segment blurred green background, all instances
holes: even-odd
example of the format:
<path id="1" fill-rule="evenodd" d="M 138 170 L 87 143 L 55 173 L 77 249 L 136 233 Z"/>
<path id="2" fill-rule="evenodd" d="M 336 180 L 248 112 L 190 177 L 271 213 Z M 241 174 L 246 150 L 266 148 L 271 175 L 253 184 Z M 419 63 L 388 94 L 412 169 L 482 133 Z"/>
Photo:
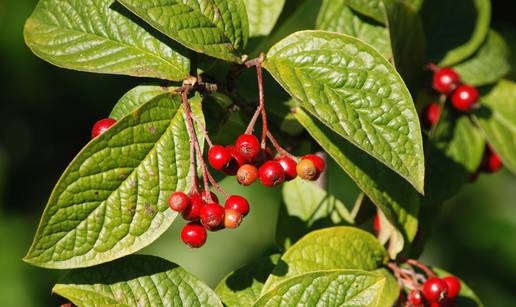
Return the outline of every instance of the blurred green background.
<path id="1" fill-rule="evenodd" d="M 99 75 L 64 70 L 50 65 L 33 56 L 24 44 L 22 34 L 23 23 L 36 4 L 37 0 L 0 0 L 0 69 L 1 73 L 0 92 L 0 306 L 55 306 L 65 301 L 51 293 L 51 287 L 63 272 L 41 269 L 29 266 L 21 261 L 30 244 L 39 218 L 53 185 L 68 163 L 89 139 L 91 125 L 98 119 L 106 116 L 117 99 L 129 89 L 142 81 L 135 78 Z M 516 178 L 504 170 L 497 175 L 481 176 L 479 181 L 463 188 L 460 194 L 446 204 L 440 221 L 423 255 L 424 261 L 439 266 L 464 278 L 479 295 L 487 306 L 516 306 L 516 223 Z M 274 250 L 274 239 L 280 191 L 256 186 L 247 190 L 248 196 L 255 205 L 253 213 L 238 231 L 213 233 L 206 246 L 200 250 L 189 250 L 177 240 L 182 221 L 176 222 L 166 234 L 143 251 L 163 257 L 180 264 L 212 286 L 227 273 L 251 260 Z M 516 47 L 516 32 L 510 1 L 493 1 L 493 25 Z M 232 179 L 223 183 L 229 191 L 238 189 Z"/>

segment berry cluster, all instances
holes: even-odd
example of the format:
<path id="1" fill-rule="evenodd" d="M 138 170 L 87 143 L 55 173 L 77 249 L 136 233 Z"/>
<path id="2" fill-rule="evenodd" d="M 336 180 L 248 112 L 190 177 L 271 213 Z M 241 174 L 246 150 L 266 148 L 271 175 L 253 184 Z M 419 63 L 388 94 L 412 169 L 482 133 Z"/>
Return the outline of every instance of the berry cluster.
<path id="1" fill-rule="evenodd" d="M 426 266 L 414 259 L 408 259 L 401 267 L 393 263 L 389 263 L 388 267 L 392 270 L 402 289 L 398 303 L 398 306 L 420 307 L 450 307 L 455 306 L 455 300 L 459 295 L 461 288 L 461 282 L 456 276 L 437 277 L 435 273 Z"/>
<path id="2" fill-rule="evenodd" d="M 432 86 L 434 90 L 443 95 L 444 98 L 450 95 L 450 100 L 453 107 L 460 112 L 469 112 L 478 107 L 479 91 L 473 86 L 461 83 L 460 76 L 456 71 L 449 67 L 439 68 L 430 63 L 429 67 L 433 72 Z M 440 103 L 432 102 L 426 106 L 424 114 L 424 123 L 431 127 L 435 125 L 439 118 L 441 113 L 441 108 Z"/>
<path id="3" fill-rule="evenodd" d="M 287 153 L 281 147 L 277 150 L 285 153 L 273 159 L 272 150 L 268 147 L 262 148 L 258 139 L 255 135 L 249 134 L 242 134 L 237 139 L 234 145 L 225 146 L 217 145 L 211 146 L 208 152 L 208 161 L 213 168 L 222 172 L 227 175 L 232 176 L 236 175 L 237 181 L 244 186 L 248 186 L 254 183 L 258 178 L 264 186 L 273 187 L 294 179 L 298 176 L 303 179 L 308 180 L 317 180 L 324 169 L 325 161 L 320 157 L 313 154 L 302 157 L 299 163 L 296 162 L 296 158 Z"/>
<path id="4" fill-rule="evenodd" d="M 433 72 L 432 88 L 440 94 L 445 99 L 451 94 L 450 100 L 453 107 L 460 112 L 469 112 L 478 107 L 479 91 L 474 87 L 466 84 L 462 84 L 458 73 L 450 67 L 439 68 L 432 64 L 428 66 Z M 496 172 L 502 167 L 502 163 L 499 157 L 490 146 L 487 144 L 482 163 L 477 171 L 470 176 L 470 181 L 475 181 L 481 172 L 490 173 Z M 424 123 L 429 127 L 433 127 L 438 122 L 441 115 L 441 104 L 436 102 L 432 102 L 427 105 L 423 116 Z"/>

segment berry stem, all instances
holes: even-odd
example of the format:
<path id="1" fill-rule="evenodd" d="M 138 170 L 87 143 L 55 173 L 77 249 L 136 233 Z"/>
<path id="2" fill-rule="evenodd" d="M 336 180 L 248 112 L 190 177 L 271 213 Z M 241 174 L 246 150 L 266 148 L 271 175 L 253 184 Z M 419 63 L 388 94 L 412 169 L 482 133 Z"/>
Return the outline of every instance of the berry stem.
<path id="1" fill-rule="evenodd" d="M 275 149 L 280 155 L 287 156 L 295 160 L 297 160 L 297 158 L 279 145 L 279 144 L 272 134 L 271 135 L 270 131 L 267 131 L 266 135 Z"/>
<path id="2" fill-rule="evenodd" d="M 259 62 L 256 66 L 258 83 L 259 97 L 259 104 L 261 109 L 262 123 L 261 149 L 265 149 L 266 145 L 266 138 L 268 130 L 267 123 L 267 119 L 265 107 L 264 98 L 263 80 L 261 62 Z"/>
<path id="3" fill-rule="evenodd" d="M 428 63 L 426 66 L 430 71 L 435 72 L 440 69 L 439 68 L 439 67 L 433 63 Z"/>
<path id="4" fill-rule="evenodd" d="M 191 85 L 185 85 L 183 90 L 181 91 L 182 101 L 183 108 L 185 112 L 187 126 L 187 130 L 190 138 L 190 173 L 192 177 L 192 184 L 193 182 L 192 192 L 199 192 L 198 186 L 199 186 L 198 178 L 196 172 L 195 144 L 197 143 L 197 139 L 195 133 L 195 132 L 191 118 L 191 114 L 190 107 L 188 103 L 188 93 L 190 89 Z"/>
<path id="5" fill-rule="evenodd" d="M 426 266 L 418 261 L 414 259 L 409 259 L 405 262 L 409 265 L 417 267 L 423 271 L 427 276 L 429 278 L 431 278 L 436 277 L 435 273 L 432 271 Z"/>
<path id="6" fill-rule="evenodd" d="M 261 106 L 258 106 L 257 109 L 254 114 L 251 120 L 250 120 L 249 124 L 244 133 L 247 134 L 252 134 L 255 125 L 258 118 L 261 113 Z"/>
<path id="7" fill-rule="evenodd" d="M 192 117 L 193 121 L 194 120 L 198 127 L 200 127 L 202 133 L 204 138 L 208 144 L 210 148 L 213 147 L 213 144 L 210 137 L 209 137 L 208 133 L 203 124 L 197 117 L 193 116 Z"/>
<path id="8" fill-rule="evenodd" d="M 229 196 L 229 194 L 220 187 L 220 186 L 211 175 L 208 171 L 207 174 L 208 179 L 214 188 L 219 192 L 227 199 Z"/>
<path id="9" fill-rule="evenodd" d="M 409 288 L 410 289 L 415 289 L 419 288 L 418 284 L 414 282 L 413 278 L 412 278 L 393 262 L 391 262 L 387 264 L 388 268 L 393 272 L 398 281 L 398 282 L 401 286 L 405 286 Z"/>

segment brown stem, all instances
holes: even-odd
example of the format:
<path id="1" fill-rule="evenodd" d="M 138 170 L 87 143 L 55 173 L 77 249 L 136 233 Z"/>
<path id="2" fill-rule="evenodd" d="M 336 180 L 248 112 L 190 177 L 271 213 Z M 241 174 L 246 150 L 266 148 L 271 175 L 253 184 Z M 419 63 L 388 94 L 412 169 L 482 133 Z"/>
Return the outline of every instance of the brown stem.
<path id="1" fill-rule="evenodd" d="M 258 107 L 253 116 L 248 126 L 245 131 L 245 134 L 252 134 L 254 129 L 254 127 L 258 118 L 258 117 L 261 113 L 261 106 L 258 106 Z"/>
<path id="2" fill-rule="evenodd" d="M 426 67 L 433 72 L 437 72 L 435 71 L 439 70 L 439 67 L 433 63 L 428 63 Z"/>
<path id="3" fill-rule="evenodd" d="M 218 191 L 227 199 L 229 196 L 227 192 L 223 190 L 220 186 L 214 179 L 208 171 L 207 176 L 208 174 L 208 178 L 213 187 Z"/>
<path id="4" fill-rule="evenodd" d="M 414 259 L 409 259 L 405 262 L 408 264 L 412 266 L 415 266 L 422 270 L 427 276 L 429 278 L 431 278 L 436 277 L 435 273 L 432 271 L 426 266 L 418 261 Z"/>
<path id="5" fill-rule="evenodd" d="M 413 279 L 394 263 L 392 262 L 387 264 L 388 268 L 392 271 L 397 279 L 399 284 L 407 287 L 410 289 L 417 289 L 419 284 L 415 283 L 414 283 Z"/>

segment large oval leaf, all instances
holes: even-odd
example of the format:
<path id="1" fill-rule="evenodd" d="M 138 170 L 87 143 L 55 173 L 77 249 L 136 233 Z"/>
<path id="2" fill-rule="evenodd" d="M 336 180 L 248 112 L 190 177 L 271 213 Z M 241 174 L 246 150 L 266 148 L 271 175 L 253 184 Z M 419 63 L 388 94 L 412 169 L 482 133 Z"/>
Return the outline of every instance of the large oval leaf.
<path id="1" fill-rule="evenodd" d="M 280 15 L 283 9 L 286 0 L 245 0 L 245 1 L 249 23 L 249 33 L 250 37 L 265 36 L 269 34 L 275 26 L 276 22 Z"/>
<path id="2" fill-rule="evenodd" d="M 507 168 L 516 174 L 516 83 L 506 80 L 501 80 L 489 93 L 481 98 L 482 107 L 475 113 L 476 119 L 487 138 L 489 143 L 499 155 Z"/>
<path id="3" fill-rule="evenodd" d="M 357 184 L 362 191 L 366 194 L 385 215 L 389 222 L 401 232 L 402 236 L 401 240 L 405 239 L 411 242 L 414 238 L 416 234 L 418 226 L 419 199 L 418 195 L 411 187 L 408 183 L 398 176 L 392 171 L 376 160 L 371 157 L 364 155 L 363 152 L 344 139 L 340 137 L 321 123 L 300 109 L 295 112 L 296 117 L 310 134 L 322 147 Z M 402 247 L 404 242 L 395 242 Z M 391 253 L 391 257 L 398 251 Z"/>
<path id="4" fill-rule="evenodd" d="M 316 28 L 322 30 L 341 33 L 350 35 L 370 44 L 387 58 L 391 58 L 392 56 L 388 30 L 385 26 L 357 13 L 350 8 L 347 0 L 324 0 L 323 4 L 319 12 Z"/>
<path id="5" fill-rule="evenodd" d="M 346 0 L 347 4 L 356 11 L 364 15 L 374 19 L 379 22 L 384 22 L 385 18 L 383 4 L 381 0 Z"/>
<path id="6" fill-rule="evenodd" d="M 148 0 L 144 1 L 138 0 L 116 0 L 154 27 L 176 41 L 197 52 L 202 53 L 225 60 L 236 62 L 241 62 L 238 52 L 246 45 L 249 34 L 249 28 L 246 9 L 243 0 Z"/>
<path id="7" fill-rule="evenodd" d="M 346 35 L 321 31 L 302 31 L 293 34 L 282 40 L 269 50 L 264 66 L 273 76 L 293 97 L 302 102 L 302 106 L 333 130 L 406 178 L 421 193 L 424 185 L 424 164 L 422 140 L 419 120 L 410 93 L 393 66 L 372 47 L 355 38 Z"/>
<path id="8" fill-rule="evenodd" d="M 86 269 L 73 270 L 66 274 L 53 288 L 54 292 L 68 299 L 76 305 L 83 306 L 223 306 L 216 294 L 206 285 L 185 270 L 175 264 L 154 256 L 132 255 L 110 263 Z"/>
<path id="9" fill-rule="evenodd" d="M 26 23 L 24 31 L 25 41 L 35 54 L 47 61 L 57 66 L 77 70 L 101 73 L 120 74 L 142 77 L 149 77 L 172 80 L 181 80 L 188 76 L 189 70 L 189 60 L 154 37 L 141 27 L 116 11 L 110 8 L 115 0 L 87 0 L 83 1 L 67 0 L 41 0 Z"/>
<path id="10" fill-rule="evenodd" d="M 491 18 L 491 7 L 490 0 L 457 0 L 453 1 L 445 0 L 433 0 L 424 2 L 421 14 L 423 19 L 424 27 L 427 40 L 428 53 L 432 61 L 439 63 L 440 66 L 448 66 L 459 62 L 469 57 L 478 49 L 485 39 L 489 31 L 489 26 Z"/>
<path id="11" fill-rule="evenodd" d="M 264 285 L 262 293 L 268 292 L 279 283 L 289 278 L 303 273 L 317 270 L 344 269 L 374 270 L 384 263 L 388 258 L 385 250 L 375 237 L 369 233 L 357 228 L 344 226 L 327 228 L 311 232 L 305 236 L 289 248 L 281 258 Z"/>
<path id="12" fill-rule="evenodd" d="M 478 86 L 484 85 L 495 82 L 509 72 L 511 68 L 508 61 L 509 49 L 503 38 L 499 34 L 494 31 L 490 31 L 486 40 L 477 52 L 473 56 L 473 57 L 461 63 L 454 66 L 454 68 L 460 75 L 462 81 L 471 85 Z"/>
<path id="13" fill-rule="evenodd" d="M 56 268 L 71 268 L 89 266 L 115 259 L 134 252 L 149 244 L 163 233 L 171 224 L 176 216 L 168 207 L 167 202 L 168 195 L 174 190 L 186 191 L 192 183 L 189 177 L 189 138 L 179 95 L 169 93 L 158 96 L 125 117 L 103 134 L 91 141 L 78 155 L 67 168 L 54 189 L 46 207 L 33 243 L 25 259 L 29 263 L 43 267 Z M 192 99 L 193 113 L 201 119 L 200 99 Z"/>
<path id="14" fill-rule="evenodd" d="M 135 87 L 122 96 L 113 108 L 109 116 L 111 118 L 117 120 L 121 119 L 130 113 L 143 104 L 162 94 L 169 92 L 171 88 L 154 85 L 141 85 Z"/>
<path id="15" fill-rule="evenodd" d="M 261 297 L 253 306 L 341 306 L 358 306 L 369 307 L 392 306 L 393 302 L 392 297 L 396 297 L 396 287 L 392 287 L 392 282 L 396 286 L 396 281 L 391 275 L 390 277 L 383 274 L 358 270 L 330 270 L 328 271 L 316 271 L 303 274 L 289 279 L 279 284 Z"/>
<path id="16" fill-rule="evenodd" d="M 264 284 L 267 278 L 279 260 L 279 254 L 275 254 L 270 256 L 262 258 L 231 273 L 222 280 L 217 286 L 215 290 L 225 305 L 225 306 L 234 307 L 240 306 L 244 307 L 251 306 L 260 296 Z"/>

